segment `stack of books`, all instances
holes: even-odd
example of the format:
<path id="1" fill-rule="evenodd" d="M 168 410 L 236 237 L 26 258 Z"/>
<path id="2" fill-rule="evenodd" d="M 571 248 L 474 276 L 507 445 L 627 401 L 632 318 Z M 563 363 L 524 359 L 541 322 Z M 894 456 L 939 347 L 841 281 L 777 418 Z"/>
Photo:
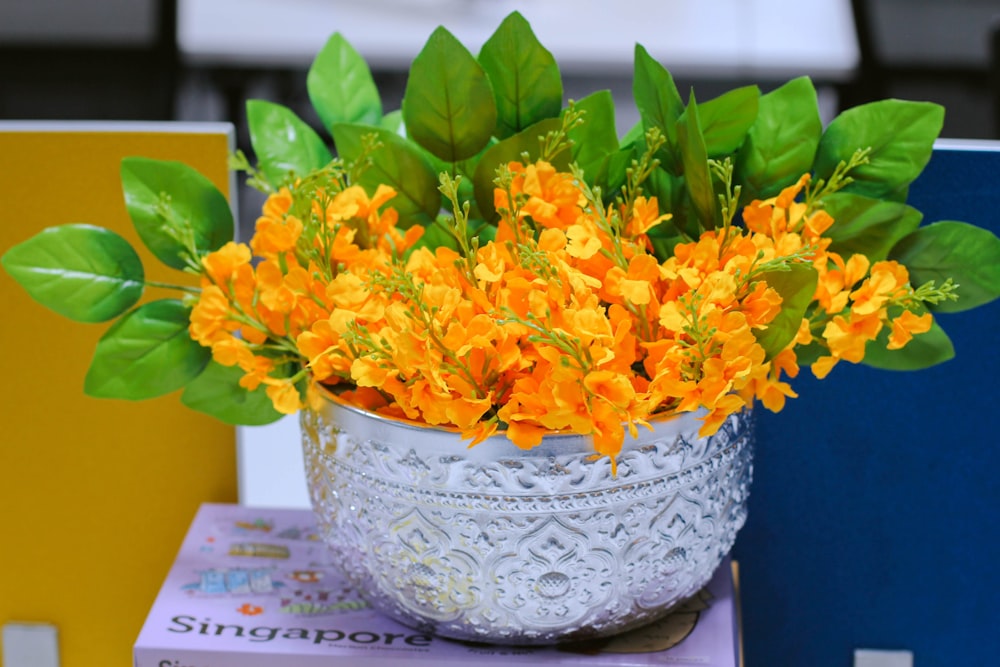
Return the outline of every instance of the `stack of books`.
<path id="1" fill-rule="evenodd" d="M 704 667 L 738 667 L 741 663 L 735 568 L 727 560 L 701 592 L 662 620 L 613 638 L 547 647 L 519 647 L 478 644 L 438 638 L 389 620 L 371 609 L 332 566 L 310 510 L 248 508 L 234 505 L 206 504 L 200 508 L 134 647 L 135 667 L 391 667 L 405 663 L 432 665 L 502 664 L 506 666 L 535 667 L 570 664 L 585 667 L 643 667 L 653 665 L 698 665 Z"/>

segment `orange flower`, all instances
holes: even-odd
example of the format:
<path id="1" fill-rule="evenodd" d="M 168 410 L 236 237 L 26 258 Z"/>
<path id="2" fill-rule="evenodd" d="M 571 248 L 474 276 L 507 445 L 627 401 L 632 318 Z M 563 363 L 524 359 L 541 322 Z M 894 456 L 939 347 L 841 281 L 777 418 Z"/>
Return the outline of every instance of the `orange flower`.
<path id="1" fill-rule="evenodd" d="M 842 316 L 836 316 L 827 325 L 822 334 L 828 345 L 831 353 L 834 357 L 855 363 L 859 363 L 863 359 L 867 342 L 875 339 L 883 326 L 882 322 L 877 313 L 862 315 L 852 313 L 848 319 Z"/>
<path id="2" fill-rule="evenodd" d="M 388 406 L 384 396 L 380 392 L 369 387 L 358 387 L 358 388 L 341 392 L 338 396 L 342 401 L 349 403 L 370 411 L 379 411 Z"/>
<path id="3" fill-rule="evenodd" d="M 251 367 L 254 363 L 254 356 L 246 342 L 239 338 L 230 335 L 221 338 L 212 343 L 211 347 L 214 360 L 224 366 L 233 366 L 238 365 L 242 368 L 246 369 Z"/>
<path id="4" fill-rule="evenodd" d="M 294 198 L 288 187 L 283 187 L 276 192 L 269 195 L 262 206 L 262 212 L 263 216 L 271 219 L 278 220 L 283 219 L 294 203 Z"/>
<path id="5" fill-rule="evenodd" d="M 841 312 L 847 305 L 853 286 L 865 278 L 868 273 L 870 263 L 866 256 L 858 254 L 852 255 L 845 263 L 841 256 L 834 253 L 829 253 L 816 258 L 814 265 L 819 275 L 817 289 L 814 298 L 827 312 L 832 314 Z M 832 262 L 833 268 L 828 267 Z"/>
<path id="6" fill-rule="evenodd" d="M 589 373 L 583 378 L 583 385 L 592 395 L 597 396 L 614 406 L 624 408 L 630 405 L 635 398 L 635 391 L 628 378 L 621 374 L 605 370 L 597 370 Z"/>
<path id="7" fill-rule="evenodd" d="M 781 296 L 772 288 L 762 281 L 757 281 L 750 293 L 743 298 L 740 309 L 746 317 L 748 325 L 752 328 L 762 329 L 780 313 L 782 301 Z"/>
<path id="8" fill-rule="evenodd" d="M 888 349 L 893 350 L 902 348 L 912 339 L 914 334 L 920 334 L 929 331 L 933 323 L 933 316 L 929 313 L 925 313 L 919 316 L 910 310 L 904 310 L 902 314 L 891 321 L 892 332 L 889 337 Z"/>
<path id="9" fill-rule="evenodd" d="M 309 330 L 300 333 L 296 339 L 296 346 L 306 358 L 314 380 L 321 382 L 326 380 L 335 375 L 344 376 L 350 367 L 350 363 L 347 359 L 347 351 L 341 347 L 343 331 L 335 330 L 329 319 L 316 321 Z"/>
<path id="10" fill-rule="evenodd" d="M 198 300 L 193 307 L 190 317 L 189 333 L 194 340 L 205 346 L 209 346 L 218 339 L 228 337 L 230 332 L 238 327 L 232 325 L 230 319 L 230 303 L 224 292 L 218 287 L 214 285 L 209 285 L 203 288 Z"/>
<path id="11" fill-rule="evenodd" d="M 202 261 L 206 275 L 214 285 L 221 286 L 227 285 L 236 272 L 238 267 L 249 264 L 251 259 L 251 249 L 245 245 L 229 241 L 220 249 L 205 256 Z"/>
<path id="12" fill-rule="evenodd" d="M 447 416 L 447 422 L 461 429 L 472 429 L 492 406 L 492 397 L 475 398 L 469 397 L 457 397 L 445 403 L 445 412 Z"/>
<path id="13" fill-rule="evenodd" d="M 289 380 L 279 381 L 274 381 L 272 378 L 267 384 L 265 391 L 277 411 L 283 414 L 295 414 L 302 406 L 302 402 L 298 389 Z"/>
<path id="14" fill-rule="evenodd" d="M 909 281 L 908 273 L 906 268 L 894 261 L 881 261 L 872 266 L 870 277 L 862 285 L 850 295 L 853 302 L 851 306 L 852 312 L 862 315 L 869 315 L 879 310 L 897 290 L 905 286 Z"/>
<path id="15" fill-rule="evenodd" d="M 778 412 L 784 408 L 786 398 L 798 397 L 790 385 L 780 379 L 783 373 L 792 378 L 796 377 L 800 371 L 794 351 L 790 348 L 786 348 L 772 359 L 769 365 L 762 366 L 754 376 L 751 382 L 740 394 L 747 402 L 754 397 L 760 400 L 764 407 L 774 412 Z"/>
<path id="16" fill-rule="evenodd" d="M 475 277 L 483 282 L 494 283 L 500 281 L 507 268 L 507 253 L 503 251 L 500 247 L 494 244 L 490 244 L 479 250 L 477 257 L 477 263 L 474 270 Z"/>
<path id="17" fill-rule="evenodd" d="M 614 470 L 615 457 L 620 451 L 624 436 L 623 415 L 611 405 L 599 402 L 594 404 L 592 412 L 593 430 L 593 441 L 595 450 L 600 454 L 611 457 L 612 466 Z"/>
<path id="18" fill-rule="evenodd" d="M 817 379 L 823 379 L 828 376 L 834 366 L 838 363 L 839 359 L 833 356 L 823 356 L 811 365 L 811 371 Z"/>
<path id="19" fill-rule="evenodd" d="M 390 416 L 458 428 L 474 444 L 505 428 L 508 439 L 527 449 L 555 430 L 591 436 L 598 453 L 615 457 L 625 436 L 652 416 L 689 411 L 704 413 L 702 435 L 714 433 L 731 415 L 756 401 L 778 412 L 795 393 L 787 380 L 799 374 L 797 350 L 806 345 L 823 350 L 811 370 L 821 378 L 842 360 L 857 363 L 885 325 L 890 324 L 889 349 L 896 349 L 931 327 L 931 317 L 906 310 L 892 319 L 889 315 L 916 301 L 905 267 L 893 261 L 871 262 L 863 255 L 840 257 L 823 234 L 836 222 L 812 200 L 801 196 L 809 182 L 808 174 L 770 199 L 752 202 L 742 213 L 745 229 L 733 225 L 705 231 L 693 241 L 676 244 L 668 259 L 657 261 L 646 233 L 669 218 L 655 198 L 631 191 L 611 205 L 588 193 L 573 176 L 546 162 L 510 163 L 510 186 L 493 192 L 501 217 L 495 241 L 470 240 L 460 251 L 444 247 L 411 249 L 424 230 L 399 228 L 392 187 L 378 186 L 372 195 L 343 179 L 305 179 L 267 198 L 250 245 L 229 244 L 203 258 L 203 290 L 191 314 L 190 333 L 221 363 L 243 369 L 240 385 L 252 390 L 262 385 L 277 410 L 287 414 L 302 408 L 301 386 L 311 406 L 321 394 L 319 383 L 341 386 L 343 400 Z M 782 295 L 762 278 L 789 266 L 811 264 L 817 275 L 815 294 L 791 342 L 782 350 L 764 349 L 757 338 L 782 313 Z"/>
<path id="20" fill-rule="evenodd" d="M 568 242 L 566 249 L 569 256 L 585 260 L 590 259 L 598 253 L 603 246 L 598 230 L 586 216 L 580 216 L 578 224 L 572 224 L 567 228 L 566 235 Z"/>
<path id="21" fill-rule="evenodd" d="M 246 362 L 240 364 L 241 368 L 245 371 L 245 375 L 240 379 L 239 384 L 243 387 L 250 391 L 257 389 L 261 384 L 268 384 L 274 381 L 270 376 L 274 369 L 274 361 L 265 357 L 255 355 L 240 361 Z M 286 412 L 287 415 L 295 411 L 294 409 L 290 412 Z M 269 391 L 268 395 L 275 400 Z"/>
<path id="22" fill-rule="evenodd" d="M 525 200 L 520 209 L 520 215 L 530 217 L 538 226 L 566 228 L 574 223 L 581 213 L 580 204 L 582 197 L 570 174 L 557 172 L 549 162 L 540 161 L 526 166 L 516 162 L 509 163 L 509 167 L 514 177 L 511 184 L 511 193 L 516 198 L 522 196 Z M 499 189 L 495 193 L 496 209 L 509 208 L 505 192 Z"/>
<path id="23" fill-rule="evenodd" d="M 627 220 L 625 230 L 627 235 L 634 238 L 644 234 L 657 225 L 672 218 L 672 214 L 660 214 L 659 202 L 656 197 L 647 198 L 643 196 L 637 196 L 632 206 L 631 217 Z"/>
<path id="24" fill-rule="evenodd" d="M 293 251 L 303 230 L 303 223 L 297 218 L 292 216 L 282 219 L 263 216 L 257 219 L 254 236 L 251 241 L 250 246 L 255 255 L 266 258 L 274 258 L 281 254 Z"/>
<path id="25" fill-rule="evenodd" d="M 529 422 L 524 422 L 516 419 L 508 422 L 507 433 L 507 437 L 516 445 L 522 449 L 528 450 L 540 445 L 544 436 L 550 432 L 547 429 Z"/>
<path id="26" fill-rule="evenodd" d="M 707 437 L 715 434 L 726 421 L 728 417 L 748 406 L 743 399 L 737 395 L 733 394 L 727 394 L 718 401 L 709 413 L 703 419 L 703 424 L 699 431 L 699 437 Z"/>

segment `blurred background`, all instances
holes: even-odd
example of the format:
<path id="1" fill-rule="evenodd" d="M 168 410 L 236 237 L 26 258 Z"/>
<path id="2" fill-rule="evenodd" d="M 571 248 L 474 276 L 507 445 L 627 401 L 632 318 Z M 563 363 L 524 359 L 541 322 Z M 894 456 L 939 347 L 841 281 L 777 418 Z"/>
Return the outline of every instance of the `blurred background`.
<path id="1" fill-rule="evenodd" d="M 3 0 L 0 4 L 0 119 L 131 120 L 227 120 L 236 123 L 240 147 L 248 148 L 242 104 L 250 96 L 286 103 L 315 125 L 305 90 L 305 75 L 313 55 L 333 31 L 341 31 L 372 65 L 387 111 L 400 107 L 408 64 L 436 25 L 443 23 L 475 53 L 503 17 L 514 8 L 522 11 L 561 64 L 567 98 L 579 98 L 598 89 L 611 89 L 620 105 L 618 123 L 623 133 L 639 118 L 630 105 L 633 45 L 639 41 L 673 73 L 683 94 L 692 87 L 702 101 L 740 84 L 757 83 L 765 90 L 798 75 L 811 75 L 819 91 L 822 112 L 828 121 L 838 110 L 883 97 L 936 101 L 948 107 L 943 137 L 1000 139 L 1000 48 L 996 37 L 1000 8 L 999 0 L 700 0 L 620 0 L 612 4 L 595 0 L 369 0 L 362 2 L 338 0 L 91 0 Z"/>
<path id="2" fill-rule="evenodd" d="M 734 87 L 754 83 L 766 91 L 802 74 L 813 77 L 825 121 L 844 108 L 887 97 L 938 102 L 947 108 L 943 137 L 1000 140 L 1000 0 L 436 0 L 0 0 L 0 120 L 232 121 L 242 149 L 250 151 L 243 104 L 248 97 L 285 103 L 319 129 L 308 102 L 304 80 L 312 58 L 332 32 L 340 31 L 371 64 L 387 111 L 399 108 L 409 63 L 436 25 L 445 24 L 474 54 L 507 13 L 519 9 L 560 63 L 567 98 L 578 99 L 596 90 L 611 89 L 619 106 L 618 127 L 622 134 L 639 119 L 631 100 L 633 46 L 637 41 L 672 72 L 684 97 L 691 87 L 702 102 Z M 959 354 L 965 360 L 920 383 L 908 382 L 898 410 L 937 405 L 944 386 L 957 412 L 927 410 L 930 420 L 879 412 L 900 396 L 899 384 L 862 375 L 845 376 L 868 391 L 807 391 L 781 416 L 783 427 L 759 432 L 771 445 L 761 448 L 752 506 L 778 512 L 751 511 L 751 522 L 742 534 L 748 661 L 752 665 L 842 665 L 850 647 L 917 647 L 921 667 L 956 665 L 955 652 L 978 650 L 995 657 L 979 629 L 995 621 L 996 531 L 976 518 L 995 508 L 994 497 L 968 499 L 983 489 L 995 489 L 994 467 L 971 458 L 979 447 L 949 449 L 955 437 L 948 419 L 978 416 L 968 428 L 995 431 L 989 406 L 976 410 L 974 396 L 992 405 L 995 388 L 988 355 Z M 920 210 L 980 215 L 996 229 L 996 154 L 991 162 L 939 162 L 933 177 L 944 202 L 920 202 Z M 951 492 L 947 497 L 908 492 L 876 513 L 866 504 L 873 488 L 893 491 L 924 475 Z M 805 399 L 808 394 L 835 396 L 842 412 L 858 417 L 827 433 L 820 449 L 796 446 L 814 436 L 816 416 L 835 412 L 828 398 Z M 783 550 L 794 531 L 777 531 L 783 524 L 833 547 L 820 557 Z M 251 228 L 260 196 L 242 186 L 239 192 L 242 227 Z M 872 424 L 910 425 L 878 449 L 878 467 L 866 447 L 883 436 Z M 914 459 L 906 450 L 908 443 L 936 436 L 944 428 L 947 436 Z M 925 522 L 926 506 L 952 512 L 948 521 Z M 872 534 L 907 540 L 858 546 Z M 864 609 L 842 609 L 860 595 L 871 599 Z M 886 519 L 906 502 L 908 521 Z M 897 474 L 896 458 L 909 461 L 909 478 Z M 925 562 L 948 564 L 948 572 L 924 571 Z M 964 320 L 977 335 L 996 327 Z M 842 477 L 856 484 L 855 493 L 845 496 Z M 844 463 L 844 444 L 860 455 Z M 928 596 L 924 579 L 941 579 Z M 808 476 L 812 459 L 826 462 Z M 770 545 L 772 550 L 755 556 L 751 549 Z M 953 585 L 957 602 L 946 603 Z"/>

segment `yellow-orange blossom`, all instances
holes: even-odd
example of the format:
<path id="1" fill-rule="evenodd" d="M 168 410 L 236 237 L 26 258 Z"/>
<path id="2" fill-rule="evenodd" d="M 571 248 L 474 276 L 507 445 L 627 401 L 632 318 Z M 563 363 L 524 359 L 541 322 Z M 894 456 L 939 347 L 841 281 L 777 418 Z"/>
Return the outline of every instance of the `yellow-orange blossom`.
<path id="1" fill-rule="evenodd" d="M 496 239 L 476 249 L 470 259 L 449 248 L 413 248 L 421 229 L 397 230 L 392 190 L 382 185 L 371 198 L 357 185 L 328 196 L 285 189 L 267 199 L 250 246 L 231 243 L 204 259 L 203 291 L 192 313 L 190 332 L 223 365 L 241 367 L 248 390 L 262 385 L 278 410 L 289 414 L 301 408 L 315 382 L 347 389 L 342 396 L 368 409 L 423 422 L 458 427 L 476 443 L 502 427 L 513 442 L 528 449 L 553 430 L 592 434 L 598 452 L 614 455 L 626 432 L 659 413 L 706 410 L 702 434 L 714 433 L 728 416 L 757 400 L 777 412 L 794 393 L 784 378 L 798 374 L 797 346 L 816 343 L 825 351 L 811 367 L 822 378 L 838 361 L 860 362 L 867 343 L 890 325 L 889 348 L 897 348 L 931 326 L 931 316 L 904 309 L 912 292 L 904 266 L 835 254 L 823 234 L 833 222 L 828 214 L 796 200 L 808 177 L 768 201 L 755 201 L 742 212 L 746 228 L 723 227 L 676 246 L 673 256 L 660 263 L 650 254 L 647 233 L 662 221 L 655 198 L 636 197 L 631 205 L 603 210 L 591 205 L 572 176 L 540 161 L 530 165 L 510 164 L 510 188 L 497 188 L 495 203 L 501 217 Z M 782 297 L 761 278 L 762 268 L 810 263 L 819 275 L 813 305 L 790 344 L 769 359 L 757 337 L 781 312 Z M 294 206 L 297 197 L 309 200 L 305 212 Z"/>

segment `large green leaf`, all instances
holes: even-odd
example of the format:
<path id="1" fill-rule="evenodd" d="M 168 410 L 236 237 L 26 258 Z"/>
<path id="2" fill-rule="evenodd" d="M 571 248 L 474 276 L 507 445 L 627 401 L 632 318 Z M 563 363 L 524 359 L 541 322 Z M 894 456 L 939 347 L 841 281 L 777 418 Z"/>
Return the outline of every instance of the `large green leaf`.
<path id="1" fill-rule="evenodd" d="M 956 312 L 970 309 L 989 302 L 1000 296 L 1000 239 L 990 231 L 967 223 L 954 221 L 941 221 L 920 228 L 906 236 L 892 248 L 888 257 L 905 265 L 909 271 L 912 285 L 917 286 L 932 280 L 939 286 L 951 277 L 958 286 L 958 301 L 945 301 L 928 307 L 937 312 Z"/>
<path id="2" fill-rule="evenodd" d="M 815 293 L 819 275 L 811 265 L 803 264 L 792 264 L 788 270 L 776 270 L 761 273 L 758 277 L 778 292 L 782 299 L 781 311 L 777 317 L 769 323 L 766 329 L 754 331 L 758 342 L 764 349 L 768 358 L 772 358 L 780 352 L 795 338 L 807 309 Z"/>
<path id="3" fill-rule="evenodd" d="M 710 229 L 716 226 L 718 209 L 709 166 L 705 141 L 701 128 L 697 104 L 692 91 L 687 108 L 677 122 L 678 143 L 683 167 L 686 188 L 703 229 Z"/>
<path id="4" fill-rule="evenodd" d="M 591 94 L 576 103 L 576 109 L 583 111 L 583 123 L 569 130 L 568 137 L 572 142 L 571 157 L 588 175 L 605 157 L 618 150 L 619 146 L 615 121 L 615 108 L 611 91 L 603 90 Z"/>
<path id="5" fill-rule="evenodd" d="M 122 161 L 120 171 L 126 209 L 142 241 L 156 257 L 170 267 L 182 269 L 198 258 L 190 256 L 192 251 L 199 255 L 214 251 L 233 239 L 234 229 L 233 215 L 227 198 L 204 176 L 193 168 L 180 162 L 156 160 L 142 157 L 128 157 Z"/>
<path id="6" fill-rule="evenodd" d="M 499 141 L 492 137 L 490 142 L 477 154 L 455 163 L 444 161 L 431 153 L 416 143 L 411 143 L 432 167 L 439 178 L 440 185 L 440 174 L 447 173 L 458 180 L 458 198 L 460 202 L 471 204 L 470 219 L 477 219 L 481 221 L 483 217 L 475 197 L 473 181 L 476 169 L 481 159 L 491 147 Z M 451 204 L 442 192 L 441 197 L 441 206 L 447 213 L 451 213 Z"/>
<path id="7" fill-rule="evenodd" d="M 643 185 L 646 196 L 657 198 L 660 212 L 670 214 L 671 218 L 653 227 L 647 234 L 653 245 L 655 255 L 661 262 L 673 255 L 673 248 L 678 242 L 698 237 L 697 218 L 687 193 L 683 177 L 675 176 L 664 170 L 657 168 Z M 686 233 L 687 239 L 683 238 Z"/>
<path id="8" fill-rule="evenodd" d="M 625 134 L 621 139 L 620 144 L 620 148 L 625 148 L 644 141 L 644 130 L 642 121 L 640 120 L 633 125 Z"/>
<path id="9" fill-rule="evenodd" d="M 187 384 L 181 396 L 181 402 L 188 407 L 216 418 L 228 424 L 253 426 L 271 423 L 280 419 L 283 415 L 275 410 L 271 401 L 262 388 L 250 392 L 238 384 L 244 373 L 238 366 L 226 367 L 214 361 L 209 362 L 202 372 Z"/>
<path id="10" fill-rule="evenodd" d="M 137 302 L 143 293 L 144 270 L 140 259 L 130 244 L 115 232 L 94 226 L 75 224 L 46 229 L 22 243 L 12 247 L 2 256 L 2 264 L 9 274 L 39 303 L 70 319 L 83 322 L 101 322 L 118 316 Z"/>
<path id="11" fill-rule="evenodd" d="M 930 159 L 934 142 L 942 128 L 945 113 L 941 106 L 933 103 L 896 100 L 882 100 L 846 110 L 831 122 L 823 134 L 816 157 L 814 167 L 817 177 L 828 178 L 841 161 L 847 162 L 856 150 L 870 148 L 869 161 L 849 172 L 854 181 L 846 186 L 845 191 L 877 198 L 889 196 L 912 181 L 919 175 Z"/>
<path id="12" fill-rule="evenodd" d="M 822 357 L 829 356 L 829 350 L 815 338 L 812 342 L 804 345 L 795 345 L 796 362 L 800 368 L 810 366 L 815 363 Z"/>
<path id="13" fill-rule="evenodd" d="M 308 72 L 306 82 L 309 99 L 328 132 L 336 123 L 358 123 L 377 125 L 382 115 L 382 106 L 378 90 L 366 61 L 340 33 L 334 33 L 316 56 Z"/>
<path id="14" fill-rule="evenodd" d="M 458 181 L 458 201 L 462 204 L 468 203 L 470 207 L 469 213 L 470 227 L 488 223 L 492 226 L 494 219 L 487 220 L 487 215 L 480 209 L 475 190 L 475 176 L 479 163 L 489 148 L 470 158 L 458 163 L 454 167 L 453 174 L 461 177 Z M 451 203 L 446 197 L 442 197 L 442 206 L 446 213 L 454 213 Z M 490 209 L 486 212 L 491 215 L 493 211 Z M 488 146 L 492 147 L 496 142 L 494 141 Z"/>
<path id="15" fill-rule="evenodd" d="M 406 139 L 391 131 L 382 128 L 350 124 L 335 124 L 332 129 L 339 155 L 348 163 L 362 152 L 364 136 L 375 134 L 381 144 L 380 148 L 370 154 L 371 164 L 360 177 L 360 184 L 373 190 L 380 184 L 391 185 L 398 194 L 388 203 L 400 214 L 400 225 L 406 227 L 416 223 L 427 224 L 437 215 L 441 207 L 438 174 L 418 148 Z"/>
<path id="16" fill-rule="evenodd" d="M 403 121 L 401 110 L 397 109 L 384 115 L 378 123 L 378 126 L 401 136 L 406 136 L 405 128 Z"/>
<path id="17" fill-rule="evenodd" d="M 807 77 L 799 77 L 760 97 L 757 119 L 737 155 L 734 181 L 742 186 L 741 202 L 774 196 L 784 188 L 795 183 L 800 176 L 810 170 L 818 147 L 822 129 L 815 88 Z"/>
<path id="18" fill-rule="evenodd" d="M 742 145 L 750 128 L 754 123 L 757 117 L 760 95 L 759 87 L 747 86 L 732 90 L 720 96 L 699 105 L 699 115 L 707 152 L 710 157 L 718 157 L 734 152 Z"/>
<path id="19" fill-rule="evenodd" d="M 85 380 L 84 391 L 93 397 L 137 400 L 151 398 L 179 389 L 201 373 L 211 356 L 211 351 L 192 340 L 188 332 L 190 310 L 180 300 L 160 300 L 145 304 L 125 315 L 113 324 L 99 341 Z"/>
<path id="20" fill-rule="evenodd" d="M 669 72 L 647 52 L 645 48 L 637 44 L 635 48 L 633 95 L 644 129 L 658 128 L 666 139 L 666 144 L 658 154 L 664 167 L 675 174 L 680 174 L 681 166 L 678 145 L 677 121 L 684 110 L 683 101 Z"/>
<path id="21" fill-rule="evenodd" d="M 497 112 L 496 135 L 502 139 L 517 133 L 539 121 L 559 115 L 562 105 L 563 88 L 558 66 L 553 56 L 538 40 L 527 21 L 520 13 L 515 11 L 508 15 L 482 47 L 478 59 L 489 78 L 493 90 Z"/>
<path id="22" fill-rule="evenodd" d="M 522 161 L 526 152 L 529 162 L 537 159 L 541 151 L 542 139 L 548 132 L 556 130 L 561 126 L 561 119 L 551 118 L 539 122 L 532 126 L 495 144 L 485 151 L 479 160 L 474 173 L 473 182 L 475 199 L 481 212 L 487 220 L 493 220 L 496 216 L 494 205 L 494 181 L 498 167 L 513 161 Z M 557 157 L 555 167 L 566 168 L 570 156 L 565 152 Z"/>
<path id="23" fill-rule="evenodd" d="M 251 143 L 257 158 L 258 168 L 272 185 L 279 185 L 327 165 L 333 159 L 329 150 L 320 136 L 290 109 L 282 105 L 261 100 L 248 100 L 247 105 L 247 120 Z"/>
<path id="24" fill-rule="evenodd" d="M 627 171 L 638 157 L 637 153 L 645 148 L 640 144 L 631 144 L 612 153 L 598 162 L 592 174 L 588 174 L 588 178 L 595 187 L 600 189 L 604 203 L 610 203 L 621 191 L 621 187 L 626 184 Z"/>
<path id="25" fill-rule="evenodd" d="M 845 257 L 855 254 L 863 254 L 873 261 L 885 259 L 894 245 L 905 236 L 918 228 L 922 215 L 919 211 L 902 203 L 879 200 L 844 192 L 839 192 L 825 198 L 823 207 L 836 221 L 824 235 L 834 240 L 829 249 Z"/>
<path id="26" fill-rule="evenodd" d="M 952 359 L 955 355 L 953 343 L 938 323 L 934 322 L 928 332 L 916 335 L 901 350 L 887 350 L 888 337 L 891 331 L 890 327 L 884 327 L 877 338 L 866 345 L 865 355 L 862 363 L 878 369 L 904 371 L 925 369 Z"/>
<path id="27" fill-rule="evenodd" d="M 410 137 L 440 159 L 453 163 L 476 155 L 489 141 L 497 123 L 497 109 L 490 83 L 483 68 L 462 44 L 442 26 L 435 30 L 411 66 L 402 105 L 403 118 Z"/>
<path id="28" fill-rule="evenodd" d="M 457 242 L 450 230 L 451 226 L 445 221 L 446 216 L 438 216 L 438 217 L 427 226 L 424 233 L 421 237 L 414 245 L 410 251 L 425 247 L 433 250 L 439 247 L 443 247 L 458 251 L 459 249 Z"/>

